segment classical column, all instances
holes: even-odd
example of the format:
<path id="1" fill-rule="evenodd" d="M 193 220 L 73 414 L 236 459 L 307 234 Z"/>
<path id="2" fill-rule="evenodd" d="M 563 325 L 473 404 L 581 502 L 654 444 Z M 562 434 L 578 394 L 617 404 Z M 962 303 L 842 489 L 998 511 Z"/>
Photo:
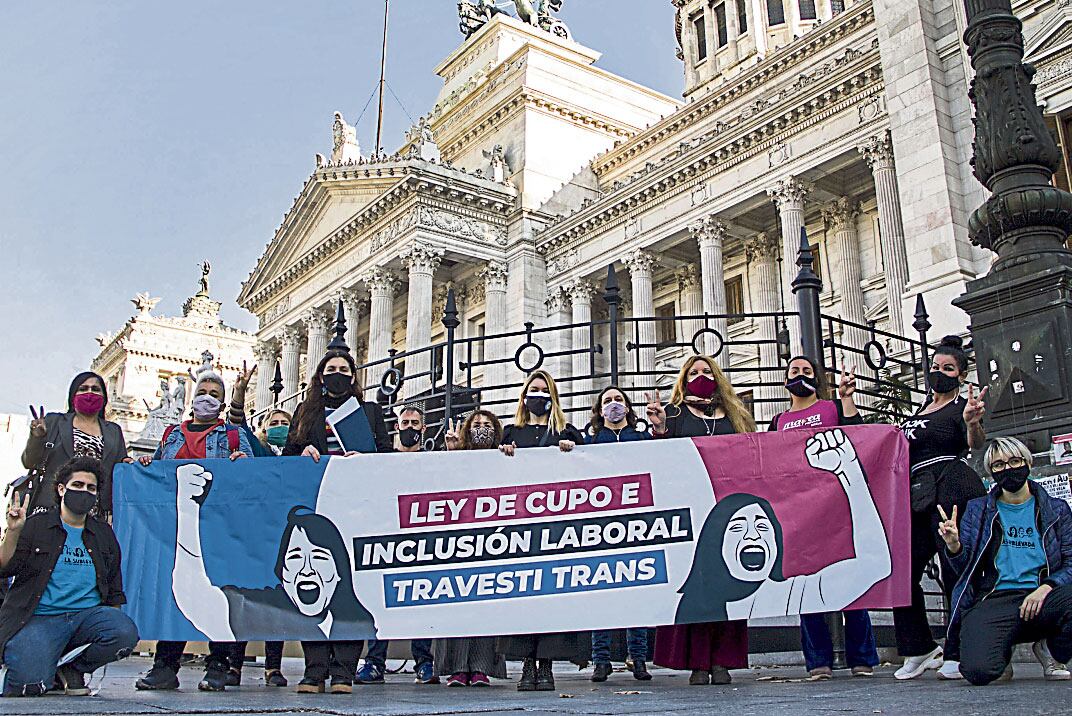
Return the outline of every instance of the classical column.
<path id="1" fill-rule="evenodd" d="M 623 257 L 621 262 L 630 270 L 633 316 L 640 319 L 651 318 L 655 315 L 653 297 L 652 277 L 656 259 L 652 254 L 637 248 Z M 646 385 L 655 381 L 654 373 L 657 333 L 655 321 L 640 321 L 637 325 L 638 342 L 645 347 L 638 349 L 638 362 L 640 375 L 635 376 L 633 383 L 637 385 Z"/>
<path id="2" fill-rule="evenodd" d="M 276 357 L 276 345 L 269 341 L 258 341 L 254 348 L 254 356 L 257 360 L 255 410 L 261 412 L 272 405 L 272 395 L 270 389 L 275 367 Z"/>
<path id="3" fill-rule="evenodd" d="M 700 277 L 700 272 L 696 264 L 689 263 L 675 271 L 675 278 L 677 282 L 680 295 L 680 314 L 686 316 L 698 316 L 703 313 L 703 295 Z M 694 318 L 681 321 L 682 331 L 680 342 L 690 343 L 695 335 L 703 326 L 703 320 Z M 703 337 L 700 342 L 702 348 L 707 337 Z"/>
<path id="4" fill-rule="evenodd" d="M 372 268 L 361 277 L 370 292 L 370 319 L 367 362 L 379 360 L 387 357 L 392 344 L 394 294 L 400 282 L 393 273 L 383 268 Z"/>
<path id="5" fill-rule="evenodd" d="M 546 349 L 552 353 L 564 353 L 569 351 L 572 345 L 572 332 L 562 327 L 567 326 L 571 323 L 570 304 L 568 295 L 561 285 L 548 289 L 548 297 L 545 302 L 547 312 L 548 326 L 561 328 L 550 333 Z M 548 359 L 546 367 L 557 380 L 567 377 L 571 373 L 572 363 L 570 356 L 566 355 Z M 569 392 L 573 387 L 569 384 L 565 384 L 565 391 Z"/>
<path id="6" fill-rule="evenodd" d="M 401 257 L 403 265 L 408 269 L 409 278 L 407 308 L 406 353 L 431 346 L 431 322 L 433 287 L 433 274 L 441 262 L 444 251 L 441 247 L 415 242 L 403 250 Z M 431 364 L 429 351 L 406 357 L 405 376 L 413 376 L 429 371 Z M 430 378 L 426 376 L 417 380 L 411 379 L 406 381 L 404 394 L 408 397 L 429 389 L 431 384 Z"/>
<path id="7" fill-rule="evenodd" d="M 575 326 L 572 338 L 572 350 L 581 352 L 573 355 L 572 368 L 572 392 L 580 394 L 574 401 L 574 407 L 582 404 L 588 399 L 586 395 L 592 388 L 590 355 L 588 351 L 591 347 L 589 325 L 592 319 L 592 299 L 596 292 L 596 288 L 590 281 L 583 279 L 575 279 L 564 286 L 572 305 L 572 322 Z"/>
<path id="8" fill-rule="evenodd" d="M 282 401 L 282 408 L 292 413 L 299 401 L 294 396 L 300 388 L 299 362 L 301 350 L 301 331 L 295 326 L 284 326 L 281 335 L 281 368 L 283 383 L 283 390 L 280 397 L 288 399 Z"/>
<path id="9" fill-rule="evenodd" d="M 879 136 L 873 136 L 858 148 L 870 167 L 874 178 L 879 219 L 879 241 L 885 278 L 890 332 L 900 335 L 907 335 L 902 314 L 902 300 L 908 280 L 908 263 L 898 186 L 891 139 L 888 131 Z"/>
<path id="10" fill-rule="evenodd" d="M 485 298 L 485 336 L 492 336 L 505 333 L 507 328 L 507 281 L 508 275 L 506 263 L 491 260 L 477 275 L 484 280 Z M 485 386 L 501 386 L 506 382 L 508 367 L 506 363 L 484 366 Z M 485 340 L 485 360 L 498 360 L 506 357 L 504 339 Z"/>
<path id="11" fill-rule="evenodd" d="M 836 288 L 841 294 L 841 315 L 845 320 L 860 324 L 866 323 L 864 298 L 861 286 L 860 249 L 856 222 L 859 215 L 859 206 L 847 197 L 841 197 L 822 208 L 821 212 L 828 230 L 832 234 L 835 255 L 840 257 Z"/>
<path id="12" fill-rule="evenodd" d="M 780 311 L 778 288 L 778 240 L 765 233 L 761 233 L 746 242 L 745 247 L 751 273 L 752 304 L 758 314 Z M 758 377 L 760 382 L 777 383 L 782 378 L 778 360 L 777 335 L 778 325 L 773 318 L 759 318 L 759 338 L 765 342 L 760 347 Z M 754 390 L 755 404 L 755 417 L 760 424 L 765 423 L 779 411 L 779 405 L 772 401 L 780 397 L 780 389 L 773 386 L 759 386 Z"/>
<path id="13" fill-rule="evenodd" d="M 774 202 L 779 213 L 781 226 L 783 266 L 782 287 L 786 306 L 792 305 L 793 298 L 791 286 L 797 272 L 796 261 L 800 246 L 800 232 L 804 225 L 804 200 L 808 190 L 805 185 L 792 176 L 768 189 L 768 194 Z"/>
<path id="14" fill-rule="evenodd" d="M 303 315 L 303 320 L 305 324 L 308 337 L 306 353 L 306 383 L 310 382 L 316 371 L 317 366 L 325 355 L 329 339 L 329 330 L 332 324 L 327 312 L 318 308 L 312 308 Z"/>
<path id="15" fill-rule="evenodd" d="M 689 229 L 697 241 L 700 253 L 703 313 L 721 316 L 727 311 L 723 263 L 723 247 L 725 235 L 725 226 L 713 214 L 689 225 Z M 711 320 L 710 324 L 725 340 L 727 336 L 728 320 L 722 316 Z M 715 338 L 707 333 L 704 339 L 703 345 L 704 353 L 710 355 L 715 349 Z M 729 366 L 730 354 L 728 349 L 724 349 L 718 356 L 719 365 L 724 368 Z"/>

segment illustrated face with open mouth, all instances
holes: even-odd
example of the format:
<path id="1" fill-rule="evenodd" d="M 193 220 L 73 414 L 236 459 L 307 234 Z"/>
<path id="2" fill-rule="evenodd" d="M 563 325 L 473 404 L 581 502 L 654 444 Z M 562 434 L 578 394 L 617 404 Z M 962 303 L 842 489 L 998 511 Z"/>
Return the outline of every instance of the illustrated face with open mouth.
<path id="1" fill-rule="evenodd" d="M 766 580 L 769 576 L 778 556 L 778 550 L 774 527 L 769 517 L 759 505 L 753 504 L 741 508 L 734 513 L 730 520 L 723 540 L 722 555 L 731 576 L 740 581 L 757 582 Z"/>
<path id="2" fill-rule="evenodd" d="M 333 555 L 330 550 L 310 541 L 305 531 L 297 527 L 292 531 L 284 560 L 282 575 L 282 586 L 295 607 L 305 616 L 318 616 L 325 613 L 340 582 L 340 578 Z"/>

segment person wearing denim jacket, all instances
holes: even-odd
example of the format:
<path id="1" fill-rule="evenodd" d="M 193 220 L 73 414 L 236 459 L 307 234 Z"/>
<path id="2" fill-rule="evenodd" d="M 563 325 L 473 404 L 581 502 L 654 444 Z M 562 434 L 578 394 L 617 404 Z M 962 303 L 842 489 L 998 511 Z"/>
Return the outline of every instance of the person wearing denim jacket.
<path id="1" fill-rule="evenodd" d="M 1034 642 L 1035 656 L 1042 662 L 1047 679 L 1069 679 L 1069 674 L 1061 665 L 1072 657 L 1072 511 L 1065 501 L 1050 496 L 1043 487 L 1027 479 L 1031 465 L 1031 452 L 1021 442 L 1012 438 L 998 438 L 988 449 L 984 459 L 996 483 L 987 495 L 970 500 L 958 525 L 956 512 L 947 515 L 940 506 L 939 534 L 945 543 L 946 558 L 959 577 L 953 592 L 949 631 L 960 629 L 961 643 L 960 673 L 972 684 L 985 685 L 999 678 L 1009 667 L 1013 646 L 1019 642 Z"/>

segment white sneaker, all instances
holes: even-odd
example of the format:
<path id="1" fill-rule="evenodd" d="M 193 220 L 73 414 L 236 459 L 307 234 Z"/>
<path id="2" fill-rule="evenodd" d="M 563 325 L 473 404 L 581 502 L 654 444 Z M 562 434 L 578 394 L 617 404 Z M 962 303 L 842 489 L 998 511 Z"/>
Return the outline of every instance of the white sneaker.
<path id="1" fill-rule="evenodd" d="M 939 645 L 931 652 L 924 655 L 909 657 L 905 658 L 903 666 L 896 671 L 894 675 L 896 679 L 905 680 L 917 678 L 927 670 L 937 669 L 943 666 L 942 649 Z"/>
<path id="2" fill-rule="evenodd" d="M 941 667 L 937 673 L 937 678 L 943 680 L 958 680 L 963 678 L 959 669 L 959 661 L 949 660 L 945 660 Z"/>
<path id="3" fill-rule="evenodd" d="M 1049 651 L 1048 646 L 1045 640 L 1038 640 L 1032 646 L 1032 651 L 1036 658 L 1042 666 L 1045 680 L 1052 680 L 1056 681 L 1072 679 L 1072 673 L 1062 664 L 1056 661 Z"/>

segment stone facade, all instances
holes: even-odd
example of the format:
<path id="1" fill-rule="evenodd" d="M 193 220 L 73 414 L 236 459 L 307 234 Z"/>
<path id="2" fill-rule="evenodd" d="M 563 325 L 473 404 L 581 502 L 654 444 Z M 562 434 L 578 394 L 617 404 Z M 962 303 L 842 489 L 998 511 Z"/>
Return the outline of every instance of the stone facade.
<path id="1" fill-rule="evenodd" d="M 253 366 L 255 338 L 249 334 L 225 325 L 219 315 L 220 303 L 209 296 L 206 269 L 200 290 L 185 302 L 182 316 L 160 316 L 152 313 L 159 300 L 144 292 L 131 300 L 137 311 L 118 332 L 102 334 L 96 338 L 101 348 L 90 367 L 105 379 L 109 392 L 108 419 L 116 422 L 123 428 L 127 443 L 138 453 L 155 448 L 159 435 L 145 433 L 151 410 L 156 415 L 169 413 L 162 423 L 177 422 L 176 416 L 186 416 L 193 389 L 189 372 L 201 368 L 209 352 L 212 366 L 227 383 L 228 393 L 244 363 Z M 248 396 L 255 394 L 259 376 L 267 375 L 264 386 L 270 381 L 274 363 L 271 369 L 254 377 Z M 161 412 L 161 405 L 170 409 Z"/>
<path id="2" fill-rule="evenodd" d="M 985 196 L 971 173 L 970 65 L 961 41 L 965 21 L 959 4 L 911 0 L 790 0 L 767 2 L 748 0 L 671 0 L 684 72 L 684 104 L 594 67 L 599 53 L 499 13 L 435 69 L 445 82 L 436 102 L 395 155 L 318 163 L 242 290 L 239 303 L 257 315 L 264 364 L 295 342 L 311 354 L 321 351 L 320 327 L 305 317 L 328 307 L 342 291 L 355 293 L 351 331 L 368 349 L 359 359 L 374 360 L 442 338 L 438 315 L 448 284 L 458 295 L 462 337 L 591 320 L 597 287 L 615 261 L 630 317 L 792 310 L 791 282 L 801 227 L 808 232 L 824 284 L 822 311 L 897 334 L 910 333 L 915 297 L 926 296 L 935 334 L 965 332 L 967 318 L 949 302 L 988 267 L 992 256 L 967 240 L 967 217 Z M 1030 58 L 1039 62 L 1040 97 L 1058 114 L 1072 101 L 1072 0 L 1014 2 L 1025 23 Z M 715 328 L 730 340 L 773 339 L 773 321 L 721 319 Z M 729 349 L 719 356 L 724 366 L 749 370 L 774 346 Z M 681 348 L 644 348 L 638 358 L 642 370 L 670 368 L 681 359 Z M 552 351 L 582 346 L 587 332 L 552 338 Z M 587 356 L 552 360 L 559 373 L 587 367 Z M 697 325 L 676 323 L 677 341 L 689 340 Z M 640 344 L 655 345 L 654 326 L 641 324 Z M 301 388 L 293 371 L 284 377 L 286 394 Z M 497 367 L 488 384 L 510 377 Z M 406 371 L 427 369 L 419 360 L 410 360 Z"/>

